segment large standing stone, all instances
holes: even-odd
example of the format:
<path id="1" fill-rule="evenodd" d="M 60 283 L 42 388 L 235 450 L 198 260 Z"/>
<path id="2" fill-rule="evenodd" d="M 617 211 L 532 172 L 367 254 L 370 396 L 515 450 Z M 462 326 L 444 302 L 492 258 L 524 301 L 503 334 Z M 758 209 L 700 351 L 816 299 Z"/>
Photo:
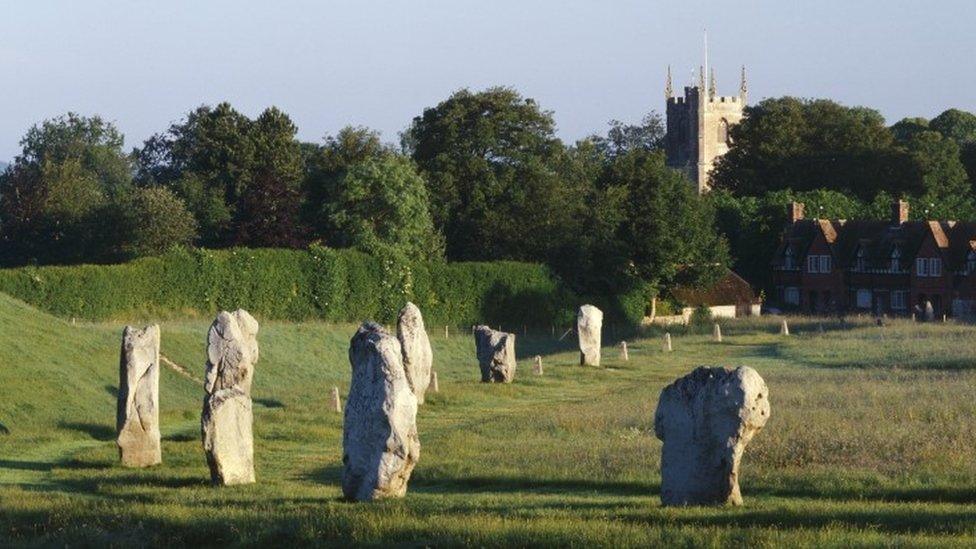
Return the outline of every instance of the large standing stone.
<path id="1" fill-rule="evenodd" d="M 579 339 L 580 357 L 580 365 L 600 366 L 601 337 L 603 314 L 601 310 L 591 305 L 583 305 L 578 309 L 577 320 L 577 330 Z"/>
<path id="2" fill-rule="evenodd" d="M 416 424 L 417 398 L 408 383 L 402 359 L 400 342 L 377 324 L 367 321 L 357 331 L 350 343 L 349 356 L 352 369 L 352 379 L 344 415 L 343 450 L 344 470 L 342 480 L 343 493 L 347 499 L 361 501 L 405 495 L 409 478 L 419 458 L 420 446 Z"/>
<path id="3" fill-rule="evenodd" d="M 475 327 L 474 332 L 476 351 L 482 377 L 482 382 L 496 382 L 509 383 L 513 381 L 516 370 L 515 345 L 515 334 L 493 330 L 487 326 L 481 325 Z"/>
<path id="4" fill-rule="evenodd" d="M 402 348 L 403 367 L 406 374 L 407 381 L 417 398 L 418 404 L 423 404 L 431 378 L 433 354 L 429 339 L 425 327 L 421 312 L 413 303 L 408 302 L 399 313 L 397 327 L 397 336 Z"/>
<path id="5" fill-rule="evenodd" d="M 123 332 L 120 356 L 119 383 L 117 406 L 117 443 L 122 464 L 131 467 L 146 467 L 161 463 L 161 449 L 159 423 L 159 375 L 160 333 L 158 324 L 138 329 L 127 325 Z"/>
<path id="6" fill-rule="evenodd" d="M 661 500 L 664 505 L 692 505 L 725 504 L 740 505 L 742 500 L 738 483 L 738 468 L 745 448 L 754 435 L 762 429 L 770 414 L 767 385 L 756 371 L 748 367 L 733 369 L 699 367 L 662 390 L 655 415 L 655 434 L 663 443 L 661 466 Z"/>
<path id="7" fill-rule="evenodd" d="M 250 483 L 255 482 L 253 452 L 251 386 L 255 365 L 259 356 L 256 336 L 259 328 L 257 321 L 245 310 L 239 309 L 232 313 L 222 312 L 217 316 L 208 333 L 208 358 L 206 366 L 205 395 L 201 423 L 203 443 L 213 483 L 226 485 Z"/>

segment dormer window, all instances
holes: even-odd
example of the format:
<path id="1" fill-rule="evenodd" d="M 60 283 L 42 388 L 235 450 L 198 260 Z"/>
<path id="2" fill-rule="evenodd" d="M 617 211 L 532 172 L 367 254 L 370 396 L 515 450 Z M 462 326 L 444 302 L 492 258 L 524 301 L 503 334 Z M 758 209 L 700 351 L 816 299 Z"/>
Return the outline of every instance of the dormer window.
<path id="1" fill-rule="evenodd" d="M 866 270 L 866 266 L 865 251 L 863 246 L 860 246 L 857 251 L 854 264 L 854 271 L 862 271 Z"/>
<path id="2" fill-rule="evenodd" d="M 788 245 L 784 253 L 784 269 L 795 269 L 797 266 L 795 254 L 793 249 L 791 245 Z"/>
<path id="3" fill-rule="evenodd" d="M 902 270 L 901 263 L 901 254 L 899 248 L 895 247 L 892 251 L 890 255 L 890 264 L 889 268 L 891 272 L 899 272 Z"/>

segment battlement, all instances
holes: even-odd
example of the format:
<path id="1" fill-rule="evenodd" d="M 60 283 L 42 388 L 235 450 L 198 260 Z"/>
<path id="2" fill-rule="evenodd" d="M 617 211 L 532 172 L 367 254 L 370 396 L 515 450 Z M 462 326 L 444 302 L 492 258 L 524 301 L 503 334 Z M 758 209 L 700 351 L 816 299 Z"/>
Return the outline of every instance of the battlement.
<path id="1" fill-rule="evenodd" d="M 740 96 L 719 96 L 717 97 L 708 98 L 710 103 L 740 103 Z"/>

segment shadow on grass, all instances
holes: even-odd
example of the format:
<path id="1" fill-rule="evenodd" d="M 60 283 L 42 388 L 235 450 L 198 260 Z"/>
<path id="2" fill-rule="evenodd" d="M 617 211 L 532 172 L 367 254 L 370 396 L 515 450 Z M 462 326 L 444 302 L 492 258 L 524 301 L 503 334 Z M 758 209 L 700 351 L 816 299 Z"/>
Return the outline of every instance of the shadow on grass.
<path id="1" fill-rule="evenodd" d="M 823 500 L 827 499 L 835 501 L 873 501 L 893 503 L 936 503 L 959 504 L 976 504 L 976 491 L 970 486 L 941 486 L 940 487 L 886 488 L 819 489 L 814 487 L 782 488 L 775 488 L 767 490 L 758 489 L 752 491 L 753 494 L 766 496 Z"/>
<path id="2" fill-rule="evenodd" d="M 117 435 L 115 428 L 105 425 L 90 423 L 60 421 L 58 425 L 59 428 L 81 432 L 88 435 L 95 440 L 104 441 L 111 441 L 115 439 Z"/>
<path id="3" fill-rule="evenodd" d="M 456 478 L 428 477 L 424 475 L 417 475 L 411 481 L 410 490 L 423 493 L 511 493 L 520 492 L 566 494 L 576 492 L 609 494 L 621 496 L 645 496 L 658 494 L 661 486 L 657 483 L 606 481 L 583 479 L 545 479 L 522 477 L 464 477 Z"/>
<path id="4" fill-rule="evenodd" d="M 0 434 L 4 435 L 8 435 L 10 434 L 10 430 L 2 423 L 0 423 Z"/>
<path id="5" fill-rule="evenodd" d="M 117 399 L 119 395 L 119 391 L 118 388 L 112 385 L 104 385 L 104 389 L 108 394 Z"/>
<path id="6" fill-rule="evenodd" d="M 280 400 L 267 398 L 252 398 L 253 402 L 262 406 L 266 408 L 283 408 L 286 406 Z"/>
<path id="7" fill-rule="evenodd" d="M 51 471 L 55 463 L 50 462 L 15 460 L 0 459 L 0 469 L 18 470 L 27 471 Z"/>

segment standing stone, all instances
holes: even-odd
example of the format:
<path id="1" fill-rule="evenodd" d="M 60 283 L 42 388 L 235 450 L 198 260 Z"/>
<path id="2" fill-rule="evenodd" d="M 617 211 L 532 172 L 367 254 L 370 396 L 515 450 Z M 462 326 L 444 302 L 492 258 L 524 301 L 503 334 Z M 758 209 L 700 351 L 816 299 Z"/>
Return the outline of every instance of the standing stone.
<path id="1" fill-rule="evenodd" d="M 487 326 L 481 325 L 475 327 L 474 334 L 477 354 L 483 382 L 496 383 L 494 382 L 509 383 L 513 381 L 516 369 L 515 346 L 515 334 L 493 330 Z"/>
<path id="2" fill-rule="evenodd" d="M 238 309 L 232 313 L 220 312 L 209 330 L 208 339 L 208 357 L 206 368 L 204 405 L 201 419 L 203 443 L 213 483 L 225 485 L 253 483 L 255 479 L 253 456 L 252 415 L 251 388 L 255 365 L 259 356 L 256 336 L 259 328 L 257 321 L 246 310 Z"/>
<path id="3" fill-rule="evenodd" d="M 341 413 L 342 409 L 340 393 L 338 387 L 333 387 L 330 398 L 330 405 L 333 412 L 337 413 Z"/>
<path id="4" fill-rule="evenodd" d="M 662 477 L 661 500 L 664 505 L 741 505 L 742 499 L 738 483 L 738 471 L 742 455 L 751 438 L 762 429 L 769 417 L 770 409 L 766 384 L 756 371 L 746 366 L 734 369 L 700 367 L 662 390 L 654 418 L 655 434 L 663 442 L 661 466 Z"/>
<path id="5" fill-rule="evenodd" d="M 935 317 L 934 308 L 931 301 L 926 300 L 924 307 L 924 319 L 926 322 L 930 322 L 934 321 Z"/>
<path id="6" fill-rule="evenodd" d="M 620 357 L 622 361 L 629 361 L 629 357 L 628 346 L 626 341 L 621 341 L 620 348 L 621 355 Z"/>
<path id="7" fill-rule="evenodd" d="M 432 348 L 424 324 L 421 312 L 413 303 L 408 302 L 399 313 L 397 325 L 397 337 L 401 345 L 404 371 L 405 370 L 407 381 L 417 398 L 418 404 L 424 404 L 424 397 L 430 382 L 432 367 Z"/>
<path id="8" fill-rule="evenodd" d="M 672 340 L 670 332 L 666 332 L 664 337 L 664 341 L 663 348 L 664 352 L 672 352 Z"/>
<path id="9" fill-rule="evenodd" d="M 788 324 L 786 319 L 784 318 L 782 321 L 780 329 L 780 335 L 788 336 L 790 335 L 789 328 Z"/>
<path id="10" fill-rule="evenodd" d="M 583 305 L 578 309 L 577 320 L 577 331 L 579 339 L 580 357 L 580 365 L 600 366 L 601 339 L 603 312 L 594 306 L 590 305 Z"/>
<path id="11" fill-rule="evenodd" d="M 713 340 L 718 343 L 722 342 L 722 334 L 720 325 L 716 322 L 713 327 Z"/>
<path id="12" fill-rule="evenodd" d="M 533 373 L 540 376 L 543 375 L 543 367 L 542 358 L 539 354 L 534 357 L 534 362 Z"/>
<path id="13" fill-rule="evenodd" d="M 438 393 L 439 391 L 438 375 L 436 371 L 431 371 L 431 377 L 429 389 L 434 393 Z"/>
<path id="14" fill-rule="evenodd" d="M 122 464 L 131 467 L 146 467 L 161 463 L 161 436 L 159 428 L 159 376 L 160 332 L 158 324 L 138 329 L 127 325 L 123 332 L 120 355 L 119 386 L 117 401 L 117 443 Z"/>
<path id="15" fill-rule="evenodd" d="M 382 327 L 372 322 L 364 322 L 350 341 L 349 356 L 352 369 L 352 379 L 345 410 L 343 437 L 343 469 L 342 486 L 344 495 L 348 500 L 367 501 L 383 498 L 405 496 L 410 476 L 419 458 L 420 446 L 416 424 L 417 398 L 410 386 L 403 366 L 400 342 Z"/>

